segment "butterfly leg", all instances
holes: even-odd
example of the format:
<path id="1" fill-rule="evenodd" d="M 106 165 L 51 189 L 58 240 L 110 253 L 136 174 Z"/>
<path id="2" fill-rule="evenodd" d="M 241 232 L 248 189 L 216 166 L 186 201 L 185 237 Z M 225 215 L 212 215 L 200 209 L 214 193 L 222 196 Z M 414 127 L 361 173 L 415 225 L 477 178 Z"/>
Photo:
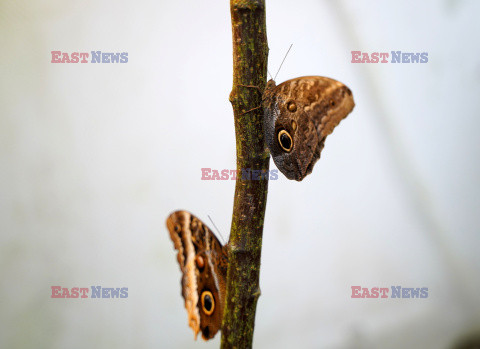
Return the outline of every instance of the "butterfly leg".
<path id="1" fill-rule="evenodd" d="M 239 84 L 236 86 L 240 86 L 250 88 L 254 88 L 258 90 L 261 94 L 263 94 L 262 91 L 259 86 L 253 85 L 247 85 Z M 254 110 L 261 108 L 261 106 L 257 106 L 259 107 L 256 107 L 244 112 L 241 114 L 239 115 L 243 115 L 248 113 Z"/>
<path id="2" fill-rule="evenodd" d="M 243 115 L 248 113 L 254 110 L 262 108 L 260 107 L 262 106 L 258 106 L 254 108 L 253 108 L 242 113 L 239 115 Z"/>
<path id="3" fill-rule="evenodd" d="M 257 89 L 261 94 L 262 92 L 259 86 L 253 85 L 247 85 L 239 84 L 236 86 L 240 86 L 249 88 L 253 88 Z"/>

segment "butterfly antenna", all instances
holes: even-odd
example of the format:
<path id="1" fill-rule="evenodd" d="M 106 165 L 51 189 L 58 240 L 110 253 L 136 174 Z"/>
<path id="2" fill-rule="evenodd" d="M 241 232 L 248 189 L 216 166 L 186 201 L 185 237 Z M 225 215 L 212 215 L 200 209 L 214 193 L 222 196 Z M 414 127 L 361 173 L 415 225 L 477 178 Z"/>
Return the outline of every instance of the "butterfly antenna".
<path id="1" fill-rule="evenodd" d="M 275 80 L 285 60 L 289 52 L 293 45 L 294 44 L 291 44 L 285 55 L 279 68 L 273 80 Z"/>
<path id="2" fill-rule="evenodd" d="M 221 237 L 223 244 L 225 244 L 225 240 L 217 227 L 209 215 L 207 215 L 212 224 L 215 228 L 220 237 Z"/>
<path id="3" fill-rule="evenodd" d="M 269 71 L 268 72 L 268 68 L 267 67 L 267 72 L 270 77 L 270 79 L 274 79 L 273 78 Z"/>

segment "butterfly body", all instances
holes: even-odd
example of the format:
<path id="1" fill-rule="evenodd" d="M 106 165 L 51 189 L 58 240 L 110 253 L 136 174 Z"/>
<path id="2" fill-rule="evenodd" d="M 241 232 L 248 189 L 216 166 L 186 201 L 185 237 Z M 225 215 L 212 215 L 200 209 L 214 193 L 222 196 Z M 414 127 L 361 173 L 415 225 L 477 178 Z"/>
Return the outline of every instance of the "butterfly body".
<path id="1" fill-rule="evenodd" d="M 354 106 L 353 96 L 349 88 L 340 82 L 329 78 L 317 76 L 305 76 L 286 81 L 277 86 L 273 80 L 268 81 L 263 97 L 265 140 L 274 161 L 279 170 L 289 179 L 300 181 L 312 172 L 314 164 L 318 161 L 326 138 L 340 122 L 344 118 L 353 110 Z"/>

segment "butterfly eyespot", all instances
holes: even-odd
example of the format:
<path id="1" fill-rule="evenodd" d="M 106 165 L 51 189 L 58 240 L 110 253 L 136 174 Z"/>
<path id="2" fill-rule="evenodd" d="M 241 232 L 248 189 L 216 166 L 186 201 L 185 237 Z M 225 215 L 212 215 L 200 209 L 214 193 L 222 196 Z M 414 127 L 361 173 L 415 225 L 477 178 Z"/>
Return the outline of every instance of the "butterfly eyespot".
<path id="1" fill-rule="evenodd" d="M 330 104 L 332 107 L 335 106 L 335 101 L 334 100 L 330 100 Z"/>
<path id="2" fill-rule="evenodd" d="M 289 152 L 292 150 L 293 146 L 293 142 L 292 138 L 288 132 L 285 130 L 283 129 L 278 132 L 278 141 L 280 146 L 284 151 Z"/>
<path id="3" fill-rule="evenodd" d="M 297 127 L 297 122 L 296 124 L 295 120 L 292 120 L 291 124 L 293 131 L 295 131 Z"/>
<path id="4" fill-rule="evenodd" d="M 174 228 L 175 232 L 179 233 L 181 230 L 181 228 L 179 224 L 175 224 Z"/>
<path id="5" fill-rule="evenodd" d="M 211 315 L 213 312 L 215 308 L 215 303 L 214 298 L 211 292 L 209 291 L 204 291 L 201 296 L 201 300 L 202 308 L 206 315 Z"/>
<path id="6" fill-rule="evenodd" d="M 289 103 L 288 101 L 287 108 L 290 112 L 295 112 L 297 110 L 297 106 L 296 106 L 295 102 L 291 101 Z"/>
<path id="7" fill-rule="evenodd" d="M 203 269 L 205 265 L 205 262 L 203 257 L 199 255 L 197 255 L 195 259 L 197 267 L 200 269 Z"/>

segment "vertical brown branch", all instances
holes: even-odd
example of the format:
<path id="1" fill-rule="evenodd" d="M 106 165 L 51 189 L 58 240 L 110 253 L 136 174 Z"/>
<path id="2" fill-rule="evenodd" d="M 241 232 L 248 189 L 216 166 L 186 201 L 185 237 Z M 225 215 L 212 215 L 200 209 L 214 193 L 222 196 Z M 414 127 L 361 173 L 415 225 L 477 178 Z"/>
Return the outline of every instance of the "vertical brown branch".
<path id="1" fill-rule="evenodd" d="M 265 6 L 264 0 L 230 0 L 233 43 L 233 85 L 230 97 L 234 113 L 236 138 L 237 166 L 238 174 L 236 183 L 231 232 L 229 243 L 229 264 L 228 268 L 226 298 L 222 328 L 222 348 L 250 348 L 252 344 L 256 306 L 260 293 L 259 282 L 262 236 L 268 186 L 269 154 L 264 149 L 263 112 L 261 105 L 261 96 L 266 83 L 268 49 L 266 33 Z M 262 174 L 267 175 L 262 179 L 256 178 Z M 244 178 L 248 171 L 251 178 Z"/>

